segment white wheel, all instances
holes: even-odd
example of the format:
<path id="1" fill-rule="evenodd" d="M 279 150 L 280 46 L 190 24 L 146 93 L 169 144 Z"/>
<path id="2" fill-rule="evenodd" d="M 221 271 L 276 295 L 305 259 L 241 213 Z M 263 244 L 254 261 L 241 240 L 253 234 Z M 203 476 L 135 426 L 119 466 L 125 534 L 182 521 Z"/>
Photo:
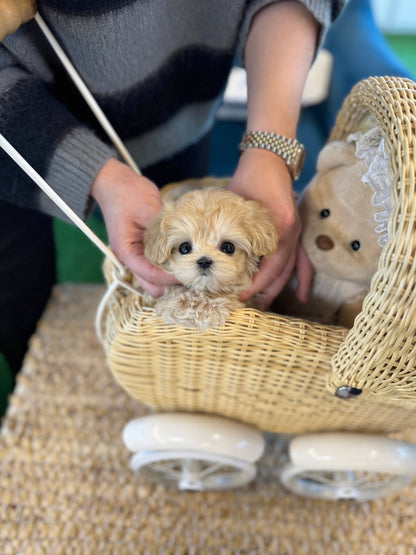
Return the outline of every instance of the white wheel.
<path id="1" fill-rule="evenodd" d="M 290 462 L 281 468 L 280 478 L 284 486 L 292 492 L 303 496 L 335 500 L 342 499 L 369 500 L 388 495 L 398 491 L 408 483 L 411 477 L 416 475 L 416 446 L 381 436 L 345 433 L 329 433 L 327 434 L 313 434 L 296 437 L 289 446 Z"/>
<path id="2" fill-rule="evenodd" d="M 141 451 L 133 455 L 130 462 L 132 470 L 137 471 L 145 478 L 152 482 L 176 487 L 180 490 L 197 491 L 225 489 L 240 487 L 249 483 L 256 475 L 256 468 L 253 463 L 210 453 L 168 450 L 169 451 Z"/>
<path id="3" fill-rule="evenodd" d="M 135 452 L 143 450 L 165 450 L 198 451 L 204 453 L 212 453 L 253 462 L 257 461 L 263 453 L 264 447 L 263 435 L 256 429 L 248 425 L 225 418 L 216 416 L 190 413 L 163 413 L 143 417 L 132 420 L 125 427 L 123 431 L 123 439 L 126 446 L 130 451 Z"/>
<path id="4" fill-rule="evenodd" d="M 393 475 L 384 473 L 356 471 L 302 470 L 292 464 L 288 464 L 282 469 L 281 480 L 285 487 L 292 492 L 300 496 L 331 500 L 348 500 L 367 501 L 392 494 L 403 488 L 409 481 L 409 477 Z"/>
<path id="5" fill-rule="evenodd" d="M 165 413 L 135 419 L 129 422 L 123 430 L 123 439 L 127 448 L 135 453 L 131 459 L 131 468 L 150 480 L 161 482 L 168 485 L 176 485 L 179 489 L 194 490 L 219 489 L 231 488 L 244 485 L 251 481 L 256 475 L 255 463 L 264 451 L 264 439 L 259 431 L 247 425 L 224 418 L 209 415 L 193 414 Z"/>

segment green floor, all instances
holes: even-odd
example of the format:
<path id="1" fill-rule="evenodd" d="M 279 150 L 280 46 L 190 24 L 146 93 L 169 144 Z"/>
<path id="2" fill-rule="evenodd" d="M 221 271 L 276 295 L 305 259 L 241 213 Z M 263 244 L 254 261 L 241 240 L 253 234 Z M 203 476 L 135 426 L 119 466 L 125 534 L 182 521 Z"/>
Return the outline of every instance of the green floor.
<path id="1" fill-rule="evenodd" d="M 102 253 L 98 249 L 82 232 L 70 225 L 56 219 L 54 226 L 54 230 L 57 249 L 57 276 L 58 282 L 102 282 L 103 278 L 101 268 L 103 257 Z M 92 215 L 87 223 L 89 228 L 100 238 L 106 243 L 107 239 L 104 223 L 99 216 Z"/>
<path id="2" fill-rule="evenodd" d="M 59 221 L 55 221 L 55 232 L 58 256 L 57 270 L 59 282 L 103 282 L 101 270 L 102 255 L 78 229 Z M 387 40 L 393 50 L 412 74 L 416 75 L 416 36 L 386 36 Z M 5 409 L 12 382 L 6 363 L 0 352 L 0 417 Z M 96 216 L 92 216 L 87 224 L 105 241 L 105 229 L 101 220 Z"/>

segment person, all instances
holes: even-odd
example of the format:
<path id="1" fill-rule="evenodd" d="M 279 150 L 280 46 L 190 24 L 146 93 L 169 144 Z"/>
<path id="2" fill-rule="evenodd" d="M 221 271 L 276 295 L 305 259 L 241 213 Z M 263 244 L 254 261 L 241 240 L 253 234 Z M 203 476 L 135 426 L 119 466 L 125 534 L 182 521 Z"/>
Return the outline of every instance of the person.
<path id="1" fill-rule="evenodd" d="M 236 57 L 245 65 L 248 78 L 248 105 L 247 130 L 267 132 L 295 139 L 305 77 L 326 31 L 341 10 L 345 0 L 246 0 L 197 2 L 188 0 L 142 2 L 138 0 L 93 0 L 74 3 L 67 0 L 39 0 L 37 7 L 141 168 L 142 176 L 120 161 L 44 39 L 36 23 L 32 19 L 4 38 L 0 47 L 0 131 L 78 215 L 85 219 L 97 201 L 103 215 L 112 251 L 131 270 L 143 288 L 156 297 L 162 294 L 165 286 L 174 282 L 173 277 L 152 266 L 143 255 L 142 236 L 151 218 L 162 208 L 159 186 L 171 181 L 206 175 L 210 133 L 230 69 Z M 28 341 L 55 279 L 51 216 L 63 218 L 62 214 L 4 153 L 0 152 L 0 345 L 14 372 L 18 371 Z M 262 263 L 250 287 L 242 293 L 242 300 L 262 291 L 266 307 L 281 290 L 297 264 L 299 281 L 298 298 L 306 298 L 311 270 L 299 247 L 300 223 L 294 200 L 291 175 L 282 157 L 261 148 L 244 149 L 228 188 L 243 197 L 257 200 L 270 211 L 280 239 L 276 254 Z"/>

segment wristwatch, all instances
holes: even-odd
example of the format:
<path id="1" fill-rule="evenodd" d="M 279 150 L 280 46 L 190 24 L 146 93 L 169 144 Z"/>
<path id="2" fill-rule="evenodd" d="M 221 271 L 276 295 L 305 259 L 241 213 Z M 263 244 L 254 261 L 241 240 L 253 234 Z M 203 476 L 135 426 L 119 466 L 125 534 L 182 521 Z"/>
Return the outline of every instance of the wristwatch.
<path id="1" fill-rule="evenodd" d="M 303 145 L 295 139 L 291 139 L 274 133 L 261 131 L 250 131 L 245 133 L 239 146 L 239 150 L 243 151 L 249 148 L 259 148 L 267 150 L 281 157 L 285 162 L 293 181 L 299 178 L 304 163 L 305 153 L 305 149 Z"/>

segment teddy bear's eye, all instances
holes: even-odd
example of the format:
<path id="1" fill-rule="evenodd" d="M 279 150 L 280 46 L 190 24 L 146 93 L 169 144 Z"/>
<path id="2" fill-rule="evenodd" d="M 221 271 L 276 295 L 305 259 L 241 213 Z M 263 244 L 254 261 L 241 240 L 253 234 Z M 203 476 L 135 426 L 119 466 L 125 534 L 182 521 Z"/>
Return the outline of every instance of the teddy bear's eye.
<path id="1" fill-rule="evenodd" d="M 187 242 L 184 242 L 180 244 L 178 250 L 180 254 L 184 255 L 188 254 L 192 252 L 192 247 L 191 243 Z"/>
<path id="2" fill-rule="evenodd" d="M 228 255 L 232 255 L 234 253 L 235 249 L 235 248 L 234 244 L 228 241 L 224 241 L 221 245 L 220 248 L 221 252 L 222 252 Z"/>
<path id="3" fill-rule="evenodd" d="M 357 240 L 355 240 L 350 243 L 351 247 L 354 251 L 358 251 L 360 249 L 361 245 L 359 241 Z"/>
<path id="4" fill-rule="evenodd" d="M 330 213 L 330 210 L 326 208 L 324 209 L 322 209 L 320 213 L 321 218 L 325 218 L 329 217 Z"/>

